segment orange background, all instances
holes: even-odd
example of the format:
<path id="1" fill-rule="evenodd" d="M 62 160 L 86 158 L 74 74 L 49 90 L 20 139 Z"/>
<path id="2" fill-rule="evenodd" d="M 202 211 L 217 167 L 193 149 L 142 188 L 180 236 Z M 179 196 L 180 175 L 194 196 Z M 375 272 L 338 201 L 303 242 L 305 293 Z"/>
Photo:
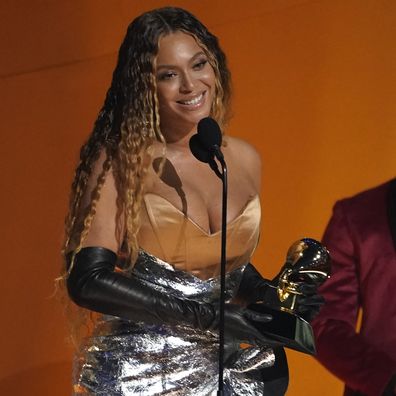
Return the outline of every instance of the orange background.
<path id="1" fill-rule="evenodd" d="M 228 132 L 245 138 L 257 147 L 263 157 L 263 217 L 261 241 L 253 261 L 267 277 L 274 275 L 282 263 L 288 246 L 303 235 L 320 239 L 335 200 L 394 177 L 396 166 L 395 143 L 396 109 L 396 2 L 392 0 L 199 0 L 185 0 L 171 3 L 189 9 L 217 35 L 228 56 L 234 82 L 234 116 Z M 63 221 L 67 206 L 67 198 L 79 147 L 91 129 L 109 83 L 118 48 L 130 20 L 143 11 L 170 3 L 160 0 L 128 0 L 21 1 L 3 0 L 0 5 L 0 57 L 2 195 L 1 287 L 0 395 L 69 395 L 71 348 L 66 342 L 67 330 L 60 304 L 51 296 L 54 290 L 53 281 L 59 271 Z M 288 353 L 291 376 L 288 396 L 339 395 L 343 386 L 312 358 L 296 353 Z"/>

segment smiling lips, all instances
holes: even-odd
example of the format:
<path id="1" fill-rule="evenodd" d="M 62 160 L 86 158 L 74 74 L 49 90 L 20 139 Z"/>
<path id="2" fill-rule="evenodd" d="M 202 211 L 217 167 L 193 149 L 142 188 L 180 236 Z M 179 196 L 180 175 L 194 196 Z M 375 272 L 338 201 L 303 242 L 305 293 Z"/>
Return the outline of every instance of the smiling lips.
<path id="1" fill-rule="evenodd" d="M 182 105 L 186 108 L 193 109 L 199 108 L 204 102 L 204 99 L 206 91 L 203 92 L 193 98 L 189 100 L 180 100 L 176 102 L 180 104 Z"/>

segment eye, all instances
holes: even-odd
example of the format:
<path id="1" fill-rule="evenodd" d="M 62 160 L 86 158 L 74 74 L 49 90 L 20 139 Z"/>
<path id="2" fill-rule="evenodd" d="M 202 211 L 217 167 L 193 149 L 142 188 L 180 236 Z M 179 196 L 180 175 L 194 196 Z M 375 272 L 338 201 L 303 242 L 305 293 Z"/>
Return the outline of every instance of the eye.
<path id="1" fill-rule="evenodd" d="M 194 70 L 202 70 L 204 68 L 208 61 L 206 60 L 208 59 L 200 59 L 202 60 L 198 60 L 197 63 L 194 64 L 193 67 Z"/>
<path id="2" fill-rule="evenodd" d="M 169 80 L 176 76 L 177 75 L 176 72 L 171 71 L 167 71 L 165 72 L 159 73 L 158 77 L 157 77 L 159 81 Z"/>

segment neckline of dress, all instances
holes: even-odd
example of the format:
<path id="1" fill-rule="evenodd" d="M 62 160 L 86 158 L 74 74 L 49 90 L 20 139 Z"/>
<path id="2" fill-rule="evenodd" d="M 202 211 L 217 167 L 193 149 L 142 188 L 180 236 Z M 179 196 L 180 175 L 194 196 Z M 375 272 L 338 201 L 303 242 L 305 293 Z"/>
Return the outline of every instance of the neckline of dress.
<path id="1" fill-rule="evenodd" d="M 209 232 L 205 230 L 202 226 L 198 224 L 192 219 L 186 215 L 170 201 L 166 198 L 158 194 L 152 192 L 144 193 L 144 200 L 146 203 L 146 197 L 151 195 L 159 198 L 164 201 L 176 212 L 180 215 L 187 221 L 198 229 L 208 237 L 212 237 L 221 234 L 221 229 L 213 232 Z M 238 213 L 235 218 L 230 221 L 226 224 L 227 229 L 240 219 L 245 213 L 250 205 L 258 200 L 259 200 L 259 195 L 257 194 L 247 200 Z"/>

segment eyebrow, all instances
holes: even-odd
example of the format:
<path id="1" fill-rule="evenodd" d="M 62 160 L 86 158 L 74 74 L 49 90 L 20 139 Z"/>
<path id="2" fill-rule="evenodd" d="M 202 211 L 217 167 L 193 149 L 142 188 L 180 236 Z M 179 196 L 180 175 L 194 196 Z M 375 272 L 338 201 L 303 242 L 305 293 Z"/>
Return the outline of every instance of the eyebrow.
<path id="1" fill-rule="evenodd" d="M 206 56 L 206 54 L 204 51 L 200 51 L 193 55 L 189 62 L 192 62 L 197 58 L 202 55 Z M 173 65 L 163 64 L 161 65 L 157 65 L 157 70 L 161 68 L 174 68 L 178 66 Z"/>

